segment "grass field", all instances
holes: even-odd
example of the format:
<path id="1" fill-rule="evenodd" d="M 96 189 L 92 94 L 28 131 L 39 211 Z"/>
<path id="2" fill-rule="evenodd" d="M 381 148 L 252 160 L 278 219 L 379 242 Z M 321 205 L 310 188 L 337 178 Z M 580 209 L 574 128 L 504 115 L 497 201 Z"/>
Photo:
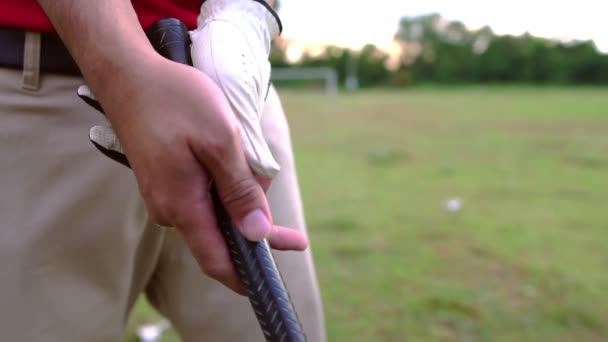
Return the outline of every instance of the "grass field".
<path id="1" fill-rule="evenodd" d="M 608 341 L 608 101 L 608 89 L 512 88 L 472 88 L 359 92 L 327 98 L 315 93 L 283 92 L 283 100 L 290 119 L 310 233 L 323 295 L 329 341 Z M 444 200 L 458 196 L 464 203 L 463 210 L 452 214 L 441 207 Z M 151 311 L 142 303 L 136 308 L 134 323 L 150 319 Z"/>

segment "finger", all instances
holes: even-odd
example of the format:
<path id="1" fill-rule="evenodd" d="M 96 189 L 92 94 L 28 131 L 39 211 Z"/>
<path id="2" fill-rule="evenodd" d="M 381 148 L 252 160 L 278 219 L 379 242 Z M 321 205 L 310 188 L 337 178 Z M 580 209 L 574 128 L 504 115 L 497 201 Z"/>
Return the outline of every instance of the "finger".
<path id="1" fill-rule="evenodd" d="M 294 229 L 289 228 L 280 226 L 274 225 L 267 239 L 271 247 L 278 250 L 286 250 L 301 251 L 305 250 L 308 246 L 308 241 L 304 234 Z"/>
<path id="2" fill-rule="evenodd" d="M 228 212 L 239 228 L 242 235 L 247 239 L 251 241 L 260 241 L 265 238 L 271 233 L 272 227 L 272 221 L 269 208 L 266 199 L 263 186 L 258 181 L 251 171 L 241 153 L 241 158 L 236 157 L 232 163 L 227 162 L 228 165 L 235 165 L 230 171 L 226 170 L 216 177 L 215 180 L 224 175 L 223 181 L 217 181 L 218 191 L 223 204 Z"/>
<path id="3" fill-rule="evenodd" d="M 259 175 L 255 175 L 256 180 L 260 185 L 262 188 L 264 192 L 266 192 L 270 186 L 272 181 L 271 179 Z"/>
<path id="4" fill-rule="evenodd" d="M 254 176 L 245 158 L 242 148 L 238 131 L 229 129 L 225 132 L 213 137 L 209 136 L 204 138 L 208 141 L 193 145 L 193 151 L 202 164 L 206 166 L 214 180 L 221 201 L 232 219 L 240 229 L 244 237 L 251 241 L 259 241 L 263 239 L 270 233 L 272 224 L 270 212 L 263 189 Z M 211 144 L 208 140 L 214 140 Z"/>
<path id="5" fill-rule="evenodd" d="M 89 132 L 89 138 L 96 148 L 106 156 L 115 161 L 116 161 L 125 166 L 130 167 L 130 164 L 125 154 L 119 141 L 112 128 L 103 126 L 93 126 Z"/>
<path id="6" fill-rule="evenodd" d="M 103 126 L 95 126 L 90 129 L 89 134 L 89 139 L 93 142 L 109 150 L 115 151 L 124 155 L 124 151 L 120 142 L 115 132 L 111 127 Z"/>
<path id="7" fill-rule="evenodd" d="M 176 228 L 180 231 L 188 245 L 191 252 L 197 261 L 202 271 L 209 276 L 220 282 L 237 293 L 245 296 L 245 289 L 230 258 L 226 243 L 220 231 L 213 211 L 209 195 L 205 192 L 202 198 L 194 203 L 188 208 L 183 209 L 186 210 Z"/>
<path id="8" fill-rule="evenodd" d="M 105 114 L 104 110 L 103 109 L 97 100 L 95 96 L 89 88 L 89 87 L 85 85 L 81 85 L 77 90 L 77 95 L 85 102 L 92 107 L 96 109 L 102 113 Z"/>

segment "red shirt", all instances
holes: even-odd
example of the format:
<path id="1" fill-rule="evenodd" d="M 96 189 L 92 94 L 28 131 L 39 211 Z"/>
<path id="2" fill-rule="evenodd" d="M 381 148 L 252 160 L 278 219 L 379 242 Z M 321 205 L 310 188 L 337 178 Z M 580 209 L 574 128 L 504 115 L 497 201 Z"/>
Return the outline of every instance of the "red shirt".
<path id="1" fill-rule="evenodd" d="M 189 29 L 195 28 L 198 15 L 200 11 L 200 6 L 204 0 L 131 0 L 133 5 L 139 18 L 141 24 L 144 29 L 148 28 L 151 24 L 160 19 L 170 17 L 179 19 L 184 22 Z M 0 0 L 0 27 L 9 27 L 33 31 L 50 32 L 54 31 L 53 27 L 36 0 Z M 104 0 L 94 0 L 97 1 L 106 1 Z"/>

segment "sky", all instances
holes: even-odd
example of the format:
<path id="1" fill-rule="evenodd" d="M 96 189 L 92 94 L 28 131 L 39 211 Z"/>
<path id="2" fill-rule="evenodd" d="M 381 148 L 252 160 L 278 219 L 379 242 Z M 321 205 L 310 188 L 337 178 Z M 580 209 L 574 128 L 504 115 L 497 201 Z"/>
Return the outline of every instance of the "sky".
<path id="1" fill-rule="evenodd" d="M 284 25 L 283 37 L 293 40 L 309 43 L 329 44 L 357 48 L 370 42 L 388 50 L 392 45 L 392 39 L 398 28 L 399 19 L 404 16 L 412 16 L 430 13 L 438 13 L 449 20 L 458 20 L 473 29 L 488 25 L 498 34 L 518 34 L 529 32 L 536 36 L 566 40 L 577 39 L 593 39 L 599 49 L 608 53 L 608 0 L 579 0 L 575 1 L 553 0 L 511 0 L 507 1 L 439 0 L 281 0 L 280 14 Z"/>

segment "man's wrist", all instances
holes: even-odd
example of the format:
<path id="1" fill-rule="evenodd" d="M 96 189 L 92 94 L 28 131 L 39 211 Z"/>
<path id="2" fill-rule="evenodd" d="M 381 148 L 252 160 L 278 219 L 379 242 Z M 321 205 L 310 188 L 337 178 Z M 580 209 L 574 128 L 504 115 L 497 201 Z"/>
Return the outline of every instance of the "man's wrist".
<path id="1" fill-rule="evenodd" d="M 38 0 L 38 1 L 75 60 L 92 90 L 98 95 L 103 89 L 111 87 L 111 82 L 115 86 L 120 85 L 117 79 L 136 70 L 139 64 L 156 54 L 144 33 L 131 3 L 120 0 L 110 0 L 87 2 L 76 0 Z"/>
<path id="2" fill-rule="evenodd" d="M 107 93 L 114 97 L 119 93 L 125 93 L 125 88 L 134 83 L 136 84 L 145 76 L 154 60 L 162 58 L 151 47 L 149 48 L 145 47 L 134 47 L 131 49 L 117 49 L 108 55 L 102 54 L 90 57 L 91 59 L 82 64 L 81 68 L 88 84 L 98 97 L 105 98 Z"/>

